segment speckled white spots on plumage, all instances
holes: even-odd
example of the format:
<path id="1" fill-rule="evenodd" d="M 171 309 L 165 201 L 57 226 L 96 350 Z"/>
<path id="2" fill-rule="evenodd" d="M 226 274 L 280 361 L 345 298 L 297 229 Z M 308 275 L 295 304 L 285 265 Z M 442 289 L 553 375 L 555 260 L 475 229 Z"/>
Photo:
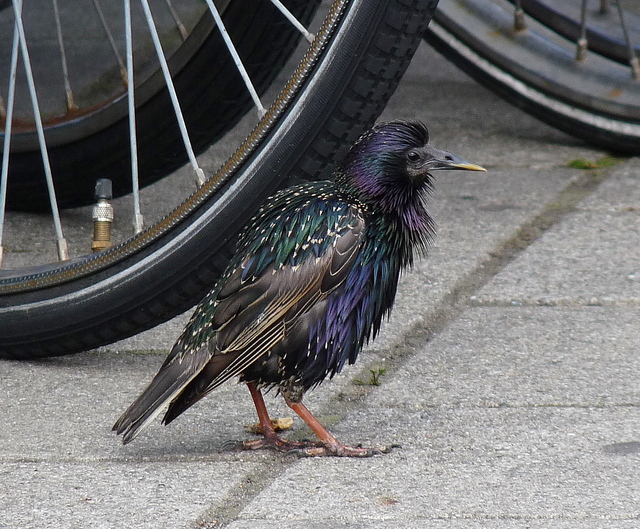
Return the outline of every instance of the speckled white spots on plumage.
<path id="1" fill-rule="evenodd" d="M 254 219 L 252 226 L 258 229 L 258 236 L 251 238 L 251 233 L 244 239 L 253 252 L 264 251 L 265 245 L 272 256 L 259 254 L 264 263 L 272 263 L 271 274 L 276 275 L 279 270 L 288 269 L 296 275 L 301 267 L 300 259 L 308 256 L 318 262 L 322 259 L 313 248 L 317 246 L 322 251 L 327 248 L 336 247 L 342 234 L 359 224 L 374 205 L 364 203 L 353 195 L 349 195 L 349 205 L 345 205 L 344 190 L 338 190 L 332 182 L 304 184 L 294 190 L 285 190 L 278 193 L 265 204 Z M 290 353 L 307 354 L 307 358 L 317 360 L 331 348 L 338 347 L 340 340 L 328 335 L 324 347 L 310 342 L 300 351 L 283 351 L 281 360 L 290 360 Z M 374 241 L 373 252 L 378 253 L 385 246 Z M 352 217 L 355 213 L 359 219 L 345 223 L 345 219 Z M 322 207 L 315 207 L 318 202 L 322 202 Z M 299 381 L 299 374 L 293 377 Z M 384 145 L 392 143 L 385 140 Z"/>

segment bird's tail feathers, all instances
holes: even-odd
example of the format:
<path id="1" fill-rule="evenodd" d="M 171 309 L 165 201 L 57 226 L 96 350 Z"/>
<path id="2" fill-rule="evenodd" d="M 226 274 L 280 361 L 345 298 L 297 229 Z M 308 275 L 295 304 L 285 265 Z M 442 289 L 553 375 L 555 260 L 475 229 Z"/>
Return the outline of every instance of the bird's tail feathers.
<path id="1" fill-rule="evenodd" d="M 192 357 L 199 357 L 197 362 L 173 362 L 163 366 L 146 389 L 117 420 L 112 429 L 119 435 L 123 434 L 123 445 L 131 442 L 163 409 L 166 404 L 172 401 L 199 372 L 208 359 L 208 355 L 196 354 Z"/>

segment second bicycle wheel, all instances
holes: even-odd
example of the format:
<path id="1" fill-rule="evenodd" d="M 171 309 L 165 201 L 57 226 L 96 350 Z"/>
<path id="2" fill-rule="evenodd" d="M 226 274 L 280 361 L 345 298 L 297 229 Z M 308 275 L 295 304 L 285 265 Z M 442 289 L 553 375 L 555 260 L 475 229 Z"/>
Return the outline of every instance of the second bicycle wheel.
<path id="1" fill-rule="evenodd" d="M 477 80 L 523 110 L 557 128 L 600 147 L 621 153 L 636 155 L 640 153 L 640 81 L 634 78 L 630 55 L 623 55 L 635 48 L 639 51 L 636 38 L 640 37 L 640 14 L 628 8 L 629 2 L 619 2 L 619 15 L 611 6 L 606 14 L 600 12 L 599 2 L 568 1 L 559 3 L 546 0 L 520 0 L 526 15 L 515 16 L 520 2 L 503 0 L 442 0 L 434 21 L 425 38 L 431 45 Z M 574 40 L 580 36 L 581 18 L 585 20 L 586 47 L 582 51 Z M 581 17 L 581 7 L 586 10 Z M 587 44 L 593 40 L 592 48 Z"/>
<path id="2" fill-rule="evenodd" d="M 300 179 L 326 178 L 362 131 L 373 124 L 402 76 L 432 15 L 438 0 L 338 0 L 332 4 L 325 21 L 301 63 L 256 128 L 223 167 L 181 205 L 150 228 L 111 249 L 63 263 L 50 264 L 26 273 L 5 271 L 0 275 L 0 356 L 15 358 L 31 358 L 72 353 L 108 343 L 151 327 L 192 306 L 213 284 L 231 255 L 234 237 L 267 195 L 279 187 Z"/>

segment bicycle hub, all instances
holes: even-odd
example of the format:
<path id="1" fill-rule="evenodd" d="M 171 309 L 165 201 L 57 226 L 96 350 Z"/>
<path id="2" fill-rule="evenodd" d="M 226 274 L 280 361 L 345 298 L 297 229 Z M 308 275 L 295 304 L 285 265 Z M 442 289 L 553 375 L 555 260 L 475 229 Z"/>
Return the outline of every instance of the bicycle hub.
<path id="1" fill-rule="evenodd" d="M 111 180 L 105 178 L 96 180 L 95 194 L 95 198 L 97 202 L 93 207 L 92 216 L 94 224 L 94 233 L 91 247 L 92 251 L 96 252 L 112 246 L 111 237 L 111 225 L 114 219 L 114 211 L 113 206 L 109 202 L 112 198 L 112 184 Z"/>

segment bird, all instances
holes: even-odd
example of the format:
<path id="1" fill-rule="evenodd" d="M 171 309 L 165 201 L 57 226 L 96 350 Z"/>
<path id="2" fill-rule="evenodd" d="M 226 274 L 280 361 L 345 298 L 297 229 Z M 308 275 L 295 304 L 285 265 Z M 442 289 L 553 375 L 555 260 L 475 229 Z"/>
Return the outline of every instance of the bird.
<path id="1" fill-rule="evenodd" d="M 241 232 L 235 254 L 219 280 L 197 307 L 160 369 L 146 389 L 120 417 L 112 428 L 127 444 L 166 407 L 162 423 L 167 424 L 227 380 L 238 378 L 247 385 L 255 406 L 263 437 L 242 443 L 244 449 L 266 448 L 312 456 L 366 457 L 384 452 L 387 448 L 348 446 L 339 442 L 302 403 L 304 394 L 355 361 L 364 345 L 378 334 L 382 322 L 391 312 L 401 271 L 426 254 L 436 230 L 425 204 L 434 187 L 433 171 L 446 170 L 486 171 L 481 167 L 431 145 L 427 128 L 419 121 L 395 120 L 376 124 L 355 142 L 330 180 L 302 183 L 280 191 L 269 197 Z M 320 442 L 286 440 L 275 433 L 262 393 L 274 389 L 317 436 Z"/>

